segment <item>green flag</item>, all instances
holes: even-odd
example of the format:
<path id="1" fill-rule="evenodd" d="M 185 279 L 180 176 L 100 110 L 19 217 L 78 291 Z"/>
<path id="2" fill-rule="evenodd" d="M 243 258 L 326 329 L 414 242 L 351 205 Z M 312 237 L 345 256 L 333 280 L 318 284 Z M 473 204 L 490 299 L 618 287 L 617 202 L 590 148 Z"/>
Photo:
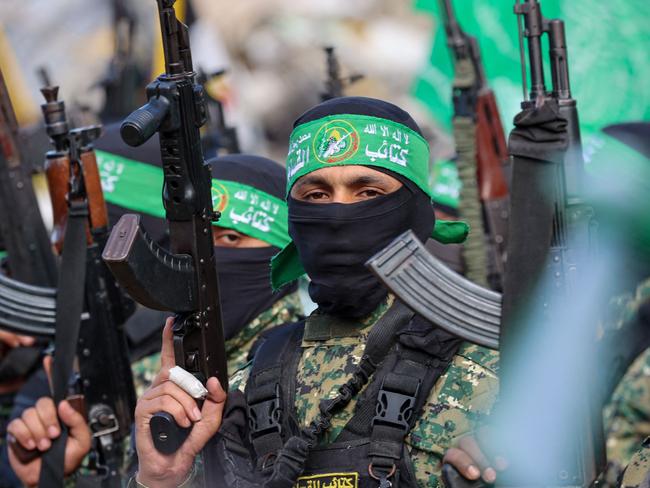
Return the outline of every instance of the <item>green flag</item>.
<path id="1" fill-rule="evenodd" d="M 585 133 L 593 133 L 605 125 L 631 120 L 650 120 L 650 92 L 647 88 L 650 72 L 647 54 L 650 50 L 650 31 L 647 27 L 650 16 L 650 3 L 646 0 L 609 0 L 603 3 L 590 0 L 543 0 L 541 4 L 544 17 L 563 19 L 566 25 L 570 72 L 573 95 L 578 102 L 581 127 Z M 504 124 L 508 131 L 522 99 L 522 88 L 517 23 L 513 10 L 514 0 L 455 0 L 454 4 L 459 22 L 465 31 L 478 39 L 489 84 L 495 92 Z M 435 22 L 430 63 L 422 69 L 413 86 L 413 94 L 427 106 L 438 123 L 449 130 L 452 116 L 451 93 L 452 67 L 443 28 L 439 21 L 439 2 L 435 0 L 415 0 L 415 8 L 433 14 Z M 547 72 L 546 83 L 550 89 L 550 77 Z"/>

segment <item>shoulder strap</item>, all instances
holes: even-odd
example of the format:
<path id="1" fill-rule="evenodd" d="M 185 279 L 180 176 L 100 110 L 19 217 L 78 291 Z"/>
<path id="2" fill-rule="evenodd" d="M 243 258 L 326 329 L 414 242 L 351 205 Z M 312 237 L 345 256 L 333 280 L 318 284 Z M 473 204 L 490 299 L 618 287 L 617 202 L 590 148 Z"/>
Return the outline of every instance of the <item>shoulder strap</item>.
<path id="1" fill-rule="evenodd" d="M 86 240 L 86 224 L 88 220 L 88 205 L 85 200 L 81 202 L 74 200 L 70 202 L 64 239 L 64 243 L 59 273 L 55 327 L 55 356 L 52 368 L 52 396 L 56 406 L 66 397 L 69 380 L 72 373 L 84 303 L 84 294 L 86 271 L 87 245 Z M 64 457 L 67 438 L 67 429 L 63 427 L 60 436 L 52 442 L 52 447 L 43 455 L 38 487 L 43 488 L 53 488 L 62 486 L 64 478 Z"/>
<path id="2" fill-rule="evenodd" d="M 370 438 L 369 457 L 369 472 L 380 480 L 388 480 L 395 472 L 402 457 L 405 438 L 415 423 L 433 387 L 449 365 L 461 343 L 461 339 L 455 339 L 442 330 L 434 329 L 429 325 L 425 340 L 413 341 L 413 331 L 423 330 L 421 321 L 418 316 L 400 336 L 398 344 L 381 369 L 375 376 L 363 399 L 358 403 L 355 414 L 338 437 L 337 442 L 358 438 Z M 394 478 L 390 481 L 396 486 L 398 478 Z M 427 347 L 413 347 L 417 344 L 422 345 L 427 344 Z"/>
<path id="3" fill-rule="evenodd" d="M 250 376 L 246 386 L 246 398 L 249 427 L 249 438 L 255 452 L 258 469 L 264 469 L 270 458 L 281 449 L 286 431 L 291 431 L 289 409 L 294 405 L 295 387 L 295 373 L 300 357 L 300 344 L 304 331 L 304 321 L 279 327 L 271 331 L 256 351 Z"/>

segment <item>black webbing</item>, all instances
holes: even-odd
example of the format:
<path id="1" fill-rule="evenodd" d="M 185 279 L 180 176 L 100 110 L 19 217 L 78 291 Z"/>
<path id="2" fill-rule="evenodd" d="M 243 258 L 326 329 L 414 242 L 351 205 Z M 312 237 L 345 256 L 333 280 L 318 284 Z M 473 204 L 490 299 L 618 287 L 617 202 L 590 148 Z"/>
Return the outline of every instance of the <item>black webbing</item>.
<path id="1" fill-rule="evenodd" d="M 320 404 L 320 414 L 306 427 L 302 429 L 300 435 L 291 437 L 285 444 L 278 454 L 272 474 L 264 486 L 268 488 L 292 488 L 304 469 L 310 449 L 316 446 L 323 433 L 330 429 L 332 416 L 347 406 L 353 397 L 357 395 L 375 371 L 393 345 L 396 333 L 410 321 L 414 314 L 398 301 L 382 316 L 372 329 L 368 337 L 364 354 L 357 368 L 350 379 L 339 388 L 337 397 L 329 400 L 323 400 Z"/>
<path id="2" fill-rule="evenodd" d="M 58 285 L 55 333 L 55 356 L 52 369 L 52 394 L 55 405 L 59 404 L 66 396 L 75 356 L 84 298 L 86 265 L 86 224 L 88 220 L 88 210 L 87 201 L 70 201 Z M 60 436 L 52 442 L 52 447 L 43 455 L 41 471 L 38 484 L 39 488 L 62 488 L 64 478 L 64 457 L 67 438 L 67 430 L 62 423 Z"/>
<path id="3" fill-rule="evenodd" d="M 295 369 L 300 358 L 301 350 L 299 346 L 304 332 L 304 322 L 276 328 L 263 342 L 256 351 L 255 360 L 246 387 L 247 414 L 250 433 L 249 437 L 256 456 L 258 469 L 264 469 L 270 456 L 274 456 L 282 447 L 285 436 L 290 435 L 288 410 L 294 404 L 295 390 Z"/>

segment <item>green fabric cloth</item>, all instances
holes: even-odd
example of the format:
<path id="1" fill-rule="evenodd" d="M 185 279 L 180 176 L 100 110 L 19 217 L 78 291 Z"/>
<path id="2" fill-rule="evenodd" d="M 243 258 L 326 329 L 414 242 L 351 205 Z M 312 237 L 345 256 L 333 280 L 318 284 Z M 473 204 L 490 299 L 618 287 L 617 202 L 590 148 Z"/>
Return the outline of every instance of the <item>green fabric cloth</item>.
<path id="1" fill-rule="evenodd" d="M 590 0 L 542 0 L 541 6 L 544 16 L 549 19 L 560 18 L 566 22 L 569 69 L 573 94 L 577 98 L 582 135 L 595 133 L 603 126 L 619 122 L 650 119 L 650 92 L 647 88 L 650 71 L 647 54 L 650 50 L 650 31 L 647 27 L 650 10 L 650 3 L 646 0 L 609 0 L 603 3 Z M 512 127 L 513 117 L 521 110 L 522 86 L 517 23 L 513 10 L 514 1 L 457 0 L 453 2 L 460 26 L 471 36 L 476 36 L 480 48 L 487 79 L 496 96 L 502 120 L 507 131 Z M 412 5 L 423 15 L 433 16 L 430 57 L 413 81 L 412 93 L 430 112 L 436 122 L 451 132 L 451 121 L 453 112 L 452 93 L 453 69 L 438 0 L 415 0 Z M 546 69 L 550 66 L 545 48 L 544 52 Z M 550 78 L 547 74 L 546 80 L 549 90 Z"/>
<path id="2" fill-rule="evenodd" d="M 212 179 L 213 208 L 221 212 L 221 217 L 215 225 L 234 230 L 281 248 L 289 243 L 287 224 L 287 206 L 285 201 L 251 186 L 232 181 Z M 162 201 L 161 193 L 163 185 L 163 172 L 161 168 L 102 151 L 96 151 L 104 195 L 107 202 L 135 211 L 148 214 L 160 218 L 165 218 L 165 212 Z"/>
<path id="3" fill-rule="evenodd" d="M 434 163 L 430 178 L 430 183 L 432 194 L 432 200 L 437 203 L 458 210 L 459 204 L 460 193 L 462 186 L 458 173 L 458 168 L 454 162 L 445 160 L 439 160 Z"/>
<path id="4" fill-rule="evenodd" d="M 640 251 L 645 257 L 650 250 L 650 204 L 648 198 L 650 194 L 650 159 L 622 142 L 603 133 L 589 137 L 585 142 L 584 147 L 586 170 L 589 176 L 587 192 L 588 200 L 595 207 L 599 228 L 599 235 L 608 236 L 620 242 L 622 240 L 628 248 Z"/>

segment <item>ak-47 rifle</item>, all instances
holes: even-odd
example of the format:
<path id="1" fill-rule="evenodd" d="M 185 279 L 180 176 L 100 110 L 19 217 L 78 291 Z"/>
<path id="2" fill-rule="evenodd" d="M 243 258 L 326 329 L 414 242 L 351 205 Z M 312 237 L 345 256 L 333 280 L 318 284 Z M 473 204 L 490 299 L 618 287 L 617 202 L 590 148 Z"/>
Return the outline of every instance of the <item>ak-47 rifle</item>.
<path id="1" fill-rule="evenodd" d="M 331 46 L 323 47 L 326 55 L 327 71 L 327 76 L 325 84 L 325 92 L 321 94 L 321 100 L 326 101 L 335 98 L 344 96 L 345 88 L 363 79 L 364 75 L 360 74 L 353 74 L 346 78 L 342 78 L 340 72 L 341 71 L 339 62 L 335 52 L 335 48 Z"/>
<path id="2" fill-rule="evenodd" d="M 138 94 L 145 80 L 145 76 L 133 56 L 133 41 L 136 22 L 125 0 L 112 0 L 114 35 L 114 55 L 110 62 L 107 75 L 100 83 L 104 88 L 106 96 L 103 109 L 100 115 L 102 121 L 116 121 L 132 111 L 142 102 Z"/>
<path id="3" fill-rule="evenodd" d="M 211 171 L 202 154 L 199 128 L 207 121 L 203 88 L 195 82 L 187 26 L 177 19 L 173 7 L 175 0 L 157 0 L 161 23 L 166 71 L 147 87 L 148 103 L 127 117 L 120 131 L 126 143 L 133 146 L 142 144 L 155 133 L 159 132 L 164 177 L 163 200 L 170 233 L 171 253 L 152 241 L 141 226 L 138 215 L 124 215 L 113 229 L 102 257 L 120 283 L 136 301 L 152 309 L 177 312 L 174 328 L 174 347 L 176 363 L 204 383 L 212 376 L 216 376 L 226 390 L 228 383 L 224 338 L 211 228 L 220 215 L 213 210 L 211 192 Z M 158 450 L 165 453 L 173 452 L 182 444 L 190 431 L 177 426 L 169 414 L 160 411 L 151 421 L 153 441 Z"/>
<path id="4" fill-rule="evenodd" d="M 49 242 L 48 234 L 39 210 L 32 181 L 32 162 L 25 158 L 24 146 L 19 135 L 18 126 L 2 73 L 0 71 L 0 235 L 7 253 L 8 275 L 0 278 L 0 317 L 10 310 L 18 312 L 29 309 L 29 303 L 20 299 L 16 300 L 16 295 L 5 289 L 4 283 L 18 283 L 26 286 L 33 285 L 50 288 L 56 286 L 57 272 L 55 257 Z M 40 342 L 31 347 L 21 347 L 4 350 L 0 347 L 0 382 L 18 377 L 24 377 L 40 362 L 41 350 L 44 344 Z"/>
<path id="5" fill-rule="evenodd" d="M 27 284 L 51 287 L 56 285 L 57 271 L 54 255 L 49 242 L 48 234 L 40 214 L 31 180 L 31 165 L 22 156 L 18 131 L 18 126 L 2 73 L 0 71 L 0 231 L 8 257 L 8 267 L 12 278 Z"/>
<path id="6" fill-rule="evenodd" d="M 502 394 L 512 397 L 516 388 L 512 379 L 517 368 L 522 342 L 534 333 L 533 326 L 551 330 L 560 317 L 571 309 L 571 303 L 582 294 L 588 270 L 593 267 L 595 244 L 595 222 L 593 209 L 585 203 L 584 166 L 577 108 L 571 93 L 564 21 L 543 17 L 539 0 L 516 0 L 514 11 L 518 19 L 524 99 L 521 105 L 523 110 L 514 120 L 516 128 L 510 136 L 509 147 L 513 162 L 508 260 L 504 277 L 503 316 L 501 334 L 501 362 L 503 369 Z M 575 395 L 583 402 L 576 410 L 576 416 L 569 432 L 564 432 L 565 452 L 549 472 L 541 473 L 535 482 L 549 486 L 557 485 L 591 486 L 605 466 L 605 451 L 601 405 L 596 402 L 596 388 L 591 375 L 583 381 Z M 544 77 L 543 35 L 547 37 L 552 90 L 547 89 Z M 586 347 L 591 358 L 596 353 L 595 346 L 584 346 L 573 331 L 565 336 L 576 338 L 570 346 L 575 350 Z M 533 309 L 537 313 L 536 320 L 523 320 L 525 310 L 529 310 L 532 302 L 544 305 Z M 593 329 L 583 340 L 596 342 L 595 323 Z M 544 143 L 535 142 L 536 138 L 530 131 L 537 131 Z M 527 64 L 530 75 L 530 94 L 527 88 Z M 527 63 L 524 48 L 524 38 L 527 45 Z"/>
<path id="7" fill-rule="evenodd" d="M 57 404 L 72 392 L 87 417 L 93 436 L 90 468 L 97 473 L 95 480 L 98 486 L 109 488 L 121 486 L 119 470 L 123 457 L 123 440 L 129 435 L 135 403 L 135 395 L 123 324 L 133 310 L 132 303 L 125 298 L 99 256 L 108 236 L 108 220 L 96 161 L 91 142 L 101 134 L 101 128 L 97 126 L 69 130 L 64 103 L 57 100 L 58 87 L 46 87 L 41 90 L 47 102 L 42 106 L 47 131 L 55 148 L 47 153 L 45 166 L 54 216 L 55 230 L 52 235 L 52 245 L 63 254 L 57 290 L 14 284 L 13 292 L 38 303 L 46 292 L 55 291 L 48 297 L 54 313 L 47 316 L 50 320 L 37 331 L 46 336 L 54 335 L 55 349 L 52 384 L 54 400 Z M 63 471 L 63 450 L 66 436 L 62 436 L 43 457 L 43 466 L 39 487 L 61 486 Z M 38 452 L 26 451 L 14 442 L 10 445 L 21 459 L 26 460 L 35 456 Z M 20 326 L 39 316 L 14 316 L 13 320 Z M 79 366 L 77 372 L 73 373 L 74 358 Z"/>
<path id="8" fill-rule="evenodd" d="M 223 154 L 236 154 L 241 152 L 236 128 L 232 126 L 228 126 L 225 119 L 223 102 L 211 94 L 206 84 L 218 80 L 226 74 L 225 70 L 219 71 L 208 76 L 203 70 L 199 69 L 196 81 L 204 87 L 207 105 L 206 109 L 207 121 L 205 125 L 205 133 L 202 137 L 202 144 L 203 152 L 208 158 Z"/>
<path id="9" fill-rule="evenodd" d="M 508 203 L 508 185 L 504 170 L 509 158 L 503 129 L 493 91 L 488 87 L 477 40 L 462 30 L 455 15 L 451 0 L 440 0 L 448 46 L 452 54 L 455 74 L 453 88 L 454 115 L 453 122 L 457 150 L 459 174 L 462 184 L 460 199 L 460 214 L 469 223 L 472 231 L 463 249 L 467 278 L 483 286 L 489 285 L 492 289 L 501 290 L 507 237 Z"/>

